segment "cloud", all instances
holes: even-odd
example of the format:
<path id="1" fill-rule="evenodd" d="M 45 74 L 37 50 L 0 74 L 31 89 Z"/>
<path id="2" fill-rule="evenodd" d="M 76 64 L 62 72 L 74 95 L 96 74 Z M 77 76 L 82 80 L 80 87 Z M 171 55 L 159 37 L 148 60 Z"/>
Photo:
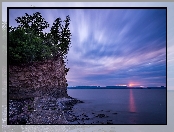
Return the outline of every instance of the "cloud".
<path id="1" fill-rule="evenodd" d="M 57 17 L 61 17 L 63 21 L 67 15 L 70 15 L 71 22 L 70 23 L 70 30 L 72 34 L 71 45 L 68 55 L 68 62 L 67 67 L 71 68 L 68 73 L 67 78 L 69 85 L 90 85 L 94 84 L 101 85 L 113 85 L 122 83 L 123 84 L 131 82 L 138 84 L 148 83 L 153 85 L 158 84 L 165 84 L 165 80 L 166 72 L 165 74 L 166 62 L 166 47 L 165 32 L 166 34 L 165 25 L 165 17 L 164 12 L 160 12 L 157 10 L 97 10 L 66 9 L 60 9 L 56 10 L 40 10 L 44 17 L 51 25 Z M 172 53 L 173 46 L 169 51 L 168 56 L 171 56 L 168 61 L 171 65 L 173 64 Z M 14 17 L 16 15 L 21 15 L 20 11 L 16 11 L 11 13 L 11 17 L 10 22 Z M 32 10 L 27 10 L 31 13 L 35 11 Z M 154 16 L 156 17 L 154 20 Z"/>
<path id="2" fill-rule="evenodd" d="M 80 9 L 74 9 L 73 11 L 73 9 L 68 13 L 70 13 L 71 23 L 70 28 L 72 32 L 73 36 L 76 40 L 77 43 L 75 44 L 79 46 L 82 44 L 88 39 L 90 32 L 90 19 L 88 15 L 88 14 L 85 13 L 84 10 Z"/>

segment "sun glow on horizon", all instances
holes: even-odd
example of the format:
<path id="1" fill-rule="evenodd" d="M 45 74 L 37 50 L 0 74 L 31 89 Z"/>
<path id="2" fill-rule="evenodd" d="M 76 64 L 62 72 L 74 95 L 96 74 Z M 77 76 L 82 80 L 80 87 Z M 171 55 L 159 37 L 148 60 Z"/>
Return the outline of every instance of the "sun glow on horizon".
<path id="1" fill-rule="evenodd" d="M 129 83 L 129 85 L 127 86 L 131 87 L 140 86 L 140 84 L 138 83 Z"/>
<path id="2" fill-rule="evenodd" d="M 129 84 L 130 87 L 134 85 L 133 84 Z"/>

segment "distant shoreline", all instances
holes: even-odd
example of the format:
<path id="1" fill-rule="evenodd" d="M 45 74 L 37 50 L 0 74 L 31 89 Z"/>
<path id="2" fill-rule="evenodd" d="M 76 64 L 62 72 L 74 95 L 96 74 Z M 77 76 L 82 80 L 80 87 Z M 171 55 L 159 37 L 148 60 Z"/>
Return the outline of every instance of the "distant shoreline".
<path id="1" fill-rule="evenodd" d="M 166 87 L 131 87 L 121 88 L 107 87 L 67 87 L 67 89 L 166 89 Z"/>

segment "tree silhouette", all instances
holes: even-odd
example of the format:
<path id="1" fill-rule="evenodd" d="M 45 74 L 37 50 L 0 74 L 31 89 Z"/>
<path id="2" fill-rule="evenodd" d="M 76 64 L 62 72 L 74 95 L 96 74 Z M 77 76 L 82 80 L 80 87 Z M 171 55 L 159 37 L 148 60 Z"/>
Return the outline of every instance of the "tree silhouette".
<path id="1" fill-rule="evenodd" d="M 67 58 L 67 54 L 71 43 L 71 35 L 69 27 L 70 21 L 70 17 L 66 15 L 66 20 L 63 20 L 64 24 L 62 24 L 61 18 L 57 18 L 54 22 L 49 33 L 44 33 L 44 30 L 48 28 L 49 26 L 48 22 L 42 17 L 41 13 L 37 12 L 32 15 L 25 13 L 25 16 L 15 18 L 15 21 L 20 24 L 16 27 L 9 27 L 8 32 L 9 30 L 9 39 L 8 43 L 9 47 L 9 63 L 13 65 L 31 63 L 37 61 L 42 61 L 50 59 L 56 59 L 61 56 L 65 59 Z"/>

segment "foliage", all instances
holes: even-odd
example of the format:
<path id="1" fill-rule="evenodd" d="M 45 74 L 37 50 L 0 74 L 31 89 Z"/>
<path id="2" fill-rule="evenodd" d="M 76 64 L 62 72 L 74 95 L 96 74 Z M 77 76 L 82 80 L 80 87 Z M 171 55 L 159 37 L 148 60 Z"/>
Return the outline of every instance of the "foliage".
<path id="1" fill-rule="evenodd" d="M 57 59 L 57 57 L 62 56 L 65 60 L 67 57 L 66 55 L 68 52 L 71 41 L 70 40 L 71 34 L 69 28 L 70 21 L 70 17 L 68 15 L 64 21 L 65 25 L 62 24 L 61 18 L 57 18 L 54 22 L 49 33 L 46 33 L 43 31 L 49 27 L 49 25 L 41 15 L 41 13 L 37 12 L 32 15 L 27 15 L 29 14 L 25 13 L 25 16 L 19 17 L 16 18 L 17 23 L 19 23 L 18 27 L 9 27 L 9 39 L 8 43 L 9 47 L 9 63 L 15 65 L 15 64 L 19 64 L 30 63 L 36 61 L 41 61 L 49 59 Z"/>

